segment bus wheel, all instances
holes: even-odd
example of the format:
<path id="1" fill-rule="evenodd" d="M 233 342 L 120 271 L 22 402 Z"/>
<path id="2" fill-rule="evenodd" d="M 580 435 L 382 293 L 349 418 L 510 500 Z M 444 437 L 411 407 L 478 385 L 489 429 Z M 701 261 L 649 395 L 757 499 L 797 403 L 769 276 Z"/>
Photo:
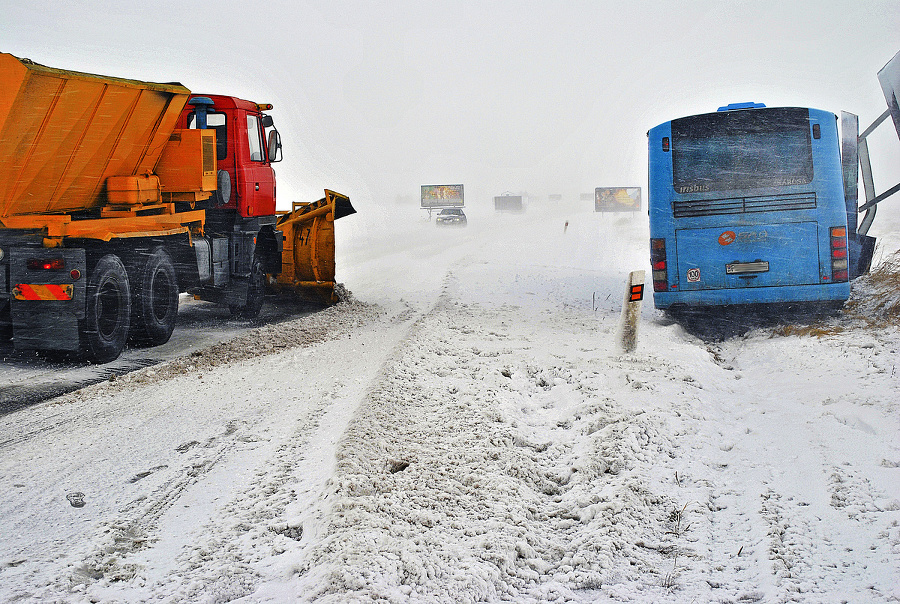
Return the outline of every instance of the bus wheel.
<path id="1" fill-rule="evenodd" d="M 251 268 L 249 279 L 246 303 L 242 306 L 230 306 L 231 314 L 240 316 L 245 319 L 252 320 L 257 318 L 261 310 L 264 301 L 265 293 L 265 275 L 261 260 L 258 256 L 254 258 Z"/>
<path id="2" fill-rule="evenodd" d="M 170 338 L 175 326 L 178 310 L 178 299 L 179 293 L 175 268 L 170 255 L 163 247 L 156 247 L 136 270 L 133 275 L 131 338 L 134 342 L 149 346 L 155 346 L 167 342 Z"/>
<path id="3" fill-rule="evenodd" d="M 91 271 L 86 289 L 85 316 L 80 323 L 80 336 L 83 353 L 85 358 L 96 363 L 105 363 L 113 360 L 119 356 L 124 348 L 128 334 L 131 313 L 129 283 L 125 268 L 118 256 L 110 254 L 102 257 Z"/>

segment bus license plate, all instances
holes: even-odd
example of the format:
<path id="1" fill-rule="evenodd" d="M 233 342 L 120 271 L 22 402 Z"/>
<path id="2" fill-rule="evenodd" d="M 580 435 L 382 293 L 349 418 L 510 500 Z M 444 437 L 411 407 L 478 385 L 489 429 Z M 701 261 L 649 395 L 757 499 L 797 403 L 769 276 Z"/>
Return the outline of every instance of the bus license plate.
<path id="1" fill-rule="evenodd" d="M 769 272 L 769 261 L 753 261 L 755 262 L 735 263 L 726 264 L 726 274 L 739 274 L 758 273 Z"/>

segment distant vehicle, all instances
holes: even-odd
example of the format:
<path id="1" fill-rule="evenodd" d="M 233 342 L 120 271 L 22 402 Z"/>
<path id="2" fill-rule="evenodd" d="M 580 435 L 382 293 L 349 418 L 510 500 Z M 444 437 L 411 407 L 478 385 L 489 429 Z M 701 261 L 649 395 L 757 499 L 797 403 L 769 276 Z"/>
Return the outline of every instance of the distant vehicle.
<path id="1" fill-rule="evenodd" d="M 436 217 L 436 226 L 467 226 L 467 217 L 461 208 L 443 208 Z"/>
<path id="2" fill-rule="evenodd" d="M 524 207 L 522 195 L 515 195 L 511 193 L 504 193 L 501 195 L 494 197 L 494 203 L 495 211 L 503 213 L 523 213 L 525 209 Z"/>

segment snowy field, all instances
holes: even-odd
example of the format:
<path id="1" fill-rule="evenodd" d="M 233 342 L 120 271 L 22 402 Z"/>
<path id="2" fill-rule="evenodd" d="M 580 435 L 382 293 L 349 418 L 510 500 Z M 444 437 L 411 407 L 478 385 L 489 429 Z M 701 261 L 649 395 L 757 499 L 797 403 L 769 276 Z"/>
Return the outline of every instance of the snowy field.
<path id="1" fill-rule="evenodd" d="M 418 210 L 395 208 L 392 214 L 341 219 L 338 274 L 353 298 L 320 313 L 243 334 L 236 339 L 0 417 L 0 602 L 484 602 L 900 602 L 900 331 L 876 305 L 857 305 L 857 312 L 819 325 L 769 326 L 721 341 L 702 341 L 644 304 L 636 352 L 623 354 L 616 343 L 627 272 L 648 267 L 646 214 L 604 215 L 532 205 L 521 217 L 470 211 L 467 229 L 439 229 Z M 885 250 L 900 247 L 887 236 Z"/>

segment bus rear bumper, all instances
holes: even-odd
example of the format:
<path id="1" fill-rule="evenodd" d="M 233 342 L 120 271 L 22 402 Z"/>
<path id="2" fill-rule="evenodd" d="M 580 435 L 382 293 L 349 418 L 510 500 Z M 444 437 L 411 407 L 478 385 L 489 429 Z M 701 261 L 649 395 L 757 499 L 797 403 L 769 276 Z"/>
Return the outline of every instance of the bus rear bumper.
<path id="1" fill-rule="evenodd" d="M 654 292 L 654 304 L 657 309 L 666 309 L 677 305 L 693 307 L 757 304 L 772 304 L 802 302 L 844 303 L 850 296 L 850 282 L 799 286 L 767 287 L 736 289 L 723 289 L 670 292 Z"/>

